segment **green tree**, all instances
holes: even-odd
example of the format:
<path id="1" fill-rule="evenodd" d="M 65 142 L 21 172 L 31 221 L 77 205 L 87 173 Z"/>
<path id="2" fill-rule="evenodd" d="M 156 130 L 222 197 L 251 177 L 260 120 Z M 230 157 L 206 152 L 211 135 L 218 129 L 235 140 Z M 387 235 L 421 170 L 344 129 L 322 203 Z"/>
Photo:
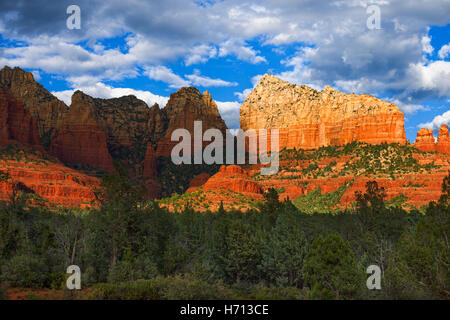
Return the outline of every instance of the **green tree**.
<path id="1" fill-rule="evenodd" d="M 331 235 L 325 238 L 319 237 L 314 240 L 304 263 L 304 277 L 307 284 L 312 288 L 310 297 L 314 299 L 354 299 L 359 297 L 360 291 L 364 283 L 363 272 L 358 267 L 355 256 L 348 243 L 337 235 Z"/>
<path id="2" fill-rule="evenodd" d="M 264 247 L 262 253 L 262 261 L 260 267 L 266 276 L 274 283 L 280 286 L 294 286 L 301 287 L 302 283 L 302 275 L 303 263 L 307 250 L 307 243 L 305 235 L 302 231 L 292 211 L 288 211 L 280 214 L 277 219 L 276 224 L 267 240 L 264 243 Z"/>

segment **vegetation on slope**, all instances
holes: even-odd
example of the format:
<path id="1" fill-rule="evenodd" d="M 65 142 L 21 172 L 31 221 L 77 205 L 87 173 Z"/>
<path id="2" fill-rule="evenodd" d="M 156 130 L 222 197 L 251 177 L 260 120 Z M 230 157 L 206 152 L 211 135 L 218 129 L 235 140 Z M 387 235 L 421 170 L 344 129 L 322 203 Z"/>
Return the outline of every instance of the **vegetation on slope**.
<path id="1" fill-rule="evenodd" d="M 416 211 L 407 212 L 400 207 L 387 207 L 384 200 L 385 192 L 374 182 L 369 182 L 366 192 L 357 194 L 357 205 L 351 210 L 330 213 L 308 214 L 298 209 L 289 201 L 280 202 L 276 190 L 270 188 L 258 210 L 234 211 L 198 212 L 188 208 L 181 212 L 172 213 L 145 199 L 142 187 L 130 182 L 125 170 L 119 170 L 117 174 L 105 176 L 99 198 L 100 208 L 91 211 L 65 210 L 55 213 L 44 208 L 28 206 L 19 192 L 9 203 L 0 203 L 0 282 L 8 287 L 47 288 L 60 289 L 64 287 L 67 266 L 73 264 L 80 266 L 82 273 L 82 287 L 91 287 L 89 297 L 95 299 L 212 299 L 222 298 L 315 299 L 410 299 L 421 298 L 448 299 L 450 288 L 448 237 L 450 232 L 449 177 L 444 181 L 442 197 L 438 203 L 431 203 L 424 215 Z M 365 268 L 373 263 L 379 265 L 382 271 L 382 290 L 370 291 L 365 287 Z"/>

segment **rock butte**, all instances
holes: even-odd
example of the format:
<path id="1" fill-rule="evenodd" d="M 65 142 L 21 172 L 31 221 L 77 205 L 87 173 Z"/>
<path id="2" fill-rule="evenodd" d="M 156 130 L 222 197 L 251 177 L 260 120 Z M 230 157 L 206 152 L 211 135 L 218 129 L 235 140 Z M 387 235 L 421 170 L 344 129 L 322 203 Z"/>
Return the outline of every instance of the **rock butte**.
<path id="1" fill-rule="evenodd" d="M 378 144 L 384 142 L 405 144 L 406 140 L 403 114 L 394 104 L 386 102 L 369 95 L 344 94 L 328 86 L 320 92 L 303 85 L 294 85 L 266 73 L 260 80 L 256 87 L 247 97 L 240 110 L 240 122 L 242 130 L 255 129 L 279 129 L 280 137 L 280 148 L 296 148 L 311 149 L 331 145 L 343 145 L 353 141 L 357 141 Z"/>
<path id="2" fill-rule="evenodd" d="M 185 87 L 172 94 L 165 108 L 161 108 L 156 104 L 149 108 L 144 102 L 132 96 L 109 99 L 92 98 L 80 91 L 74 93 L 70 107 L 55 97 L 40 84 L 35 81 L 32 74 L 21 69 L 5 67 L 0 72 L 0 146 L 16 142 L 29 146 L 47 157 L 50 153 L 66 164 L 82 165 L 112 172 L 115 159 L 127 166 L 134 177 L 145 178 L 149 197 L 159 197 L 161 189 L 158 180 L 158 156 L 169 156 L 175 142 L 169 140 L 174 129 L 187 128 L 192 134 L 194 121 L 199 120 L 203 122 L 203 129 L 216 128 L 223 132 L 227 129 L 209 92 L 200 93 L 195 87 Z M 328 145 L 339 145 L 354 141 L 373 143 L 388 142 L 406 143 L 402 112 L 394 105 L 368 95 L 345 94 L 328 87 L 323 91 L 319 92 L 306 86 L 293 85 L 269 75 L 265 75 L 241 107 L 241 125 L 243 129 L 277 128 L 281 131 L 280 146 L 290 148 L 315 148 Z M 100 180 L 64 166 L 56 159 L 44 164 L 1 159 L 0 169 L 11 176 L 13 182 L 2 182 L 0 188 L 0 198 L 5 199 L 12 189 L 13 184 L 19 182 L 53 203 L 68 206 L 82 206 L 94 199 L 92 188 L 98 186 Z M 333 179 L 309 179 L 306 188 L 292 180 L 274 178 L 256 182 L 251 177 L 260 168 L 254 165 L 247 171 L 238 166 L 222 166 L 215 175 L 200 174 L 191 181 L 189 192 L 201 186 L 205 190 L 228 190 L 248 195 L 255 199 L 262 199 L 261 193 L 271 186 L 284 191 L 280 197 L 294 199 L 318 187 L 324 192 L 333 191 L 353 177 L 340 177 Z M 394 196 L 406 191 L 411 192 L 412 202 L 421 205 L 439 197 L 441 181 L 446 172 L 406 176 L 393 182 L 387 178 L 377 178 L 381 184 L 389 188 L 388 196 Z M 450 139 L 447 126 L 441 126 L 436 143 L 431 130 L 420 129 L 415 145 L 417 149 L 450 154 Z M 354 191 L 363 190 L 367 177 L 359 177 L 341 200 L 345 203 L 353 201 Z M 444 168 L 448 168 L 448 156 L 428 154 L 422 161 L 442 162 Z M 410 181 L 416 184 L 423 181 L 426 187 L 412 190 L 403 186 Z M 343 166 L 346 161 L 345 157 L 338 160 L 338 166 Z M 215 200 L 220 202 L 219 193 L 215 193 Z"/>
<path id="3" fill-rule="evenodd" d="M 31 146 L 36 149 L 43 151 L 43 149 L 40 142 L 38 128 L 36 119 L 32 117 L 30 113 L 24 108 L 23 103 L 17 100 L 0 86 L 0 145 L 4 145 L 9 143 L 13 140 L 16 140 L 20 142 Z"/>
<path id="4" fill-rule="evenodd" d="M 436 143 L 432 130 L 424 128 L 420 129 L 417 133 L 417 137 L 414 145 L 418 149 L 425 152 L 431 152 L 435 151 L 441 153 L 450 154 L 450 141 L 449 130 L 446 125 L 442 125 L 439 131 L 439 134 Z"/>
<path id="5" fill-rule="evenodd" d="M 189 130 L 193 139 L 194 125 L 194 121 L 198 120 L 202 120 L 202 130 L 204 131 L 210 128 L 219 129 L 224 135 L 227 127 L 220 115 L 216 104 L 212 99 L 210 93 L 206 90 L 202 95 L 195 87 L 185 87 L 180 89 L 176 92 L 170 95 L 170 98 L 164 110 L 168 120 L 167 129 L 162 139 L 158 142 L 156 152 L 158 156 L 164 156 L 169 157 L 172 149 L 179 142 L 171 141 L 172 132 L 177 129 L 182 128 Z M 195 145 L 192 139 L 191 146 Z M 205 142 L 205 145 L 210 144 Z"/>

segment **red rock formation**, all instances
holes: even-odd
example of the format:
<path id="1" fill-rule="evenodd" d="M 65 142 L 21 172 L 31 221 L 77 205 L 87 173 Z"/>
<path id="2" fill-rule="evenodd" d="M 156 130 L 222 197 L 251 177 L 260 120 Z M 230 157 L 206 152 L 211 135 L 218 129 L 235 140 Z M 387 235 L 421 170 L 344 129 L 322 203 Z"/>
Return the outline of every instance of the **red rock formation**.
<path id="1" fill-rule="evenodd" d="M 50 204 L 61 205 L 67 207 L 85 207 L 90 206 L 92 201 L 95 200 L 94 190 L 99 187 L 100 183 L 99 179 L 78 172 L 59 163 L 33 156 L 28 156 L 19 160 L 0 159 L 0 171 L 9 176 L 9 179 L 0 182 L 0 200 L 8 200 L 14 185 L 20 184 L 25 188 L 47 200 Z M 22 150 L 19 155 L 25 155 Z"/>
<path id="2" fill-rule="evenodd" d="M 424 152 L 429 152 L 436 151 L 435 138 L 434 140 L 433 132 L 431 129 L 421 128 L 417 133 L 417 135 L 415 143 L 415 147 L 419 150 L 423 151 Z"/>
<path id="3" fill-rule="evenodd" d="M 251 180 L 248 173 L 240 167 L 236 165 L 232 165 L 228 166 L 221 166 L 219 172 L 212 176 L 203 186 L 204 191 L 216 189 L 224 189 L 240 193 L 244 193 L 262 194 L 263 191 L 260 185 L 256 182 Z"/>
<path id="4" fill-rule="evenodd" d="M 211 176 L 207 173 L 204 172 L 197 175 L 190 181 L 189 188 L 195 188 L 203 185 L 208 181 Z"/>
<path id="5" fill-rule="evenodd" d="M 143 178 L 145 179 L 149 196 L 152 198 L 156 198 L 160 197 L 161 187 L 157 179 L 158 175 L 157 168 L 157 159 L 152 145 L 148 142 L 147 146 L 145 158 L 143 165 Z"/>
<path id="6" fill-rule="evenodd" d="M 415 145 L 416 148 L 424 152 L 431 152 L 435 151 L 446 154 L 450 154 L 450 140 L 448 127 L 446 125 L 442 125 L 439 131 L 439 135 L 436 143 L 435 141 L 432 130 L 423 128 L 418 131 L 416 140 Z"/>
<path id="7" fill-rule="evenodd" d="M 40 138 L 48 142 L 51 137 L 59 119 L 69 110 L 63 101 L 59 100 L 49 92 L 40 84 L 34 80 L 33 74 L 16 67 L 12 69 L 6 66 L 0 71 L 0 84 L 10 94 L 19 101 L 21 101 L 26 110 L 37 120 L 38 129 Z"/>
<path id="8" fill-rule="evenodd" d="M 344 94 L 328 86 L 324 91 L 319 92 L 306 86 L 294 85 L 270 75 L 265 74 L 261 79 L 256 87 L 247 97 L 240 110 L 240 121 L 242 130 L 255 129 L 279 129 L 280 136 L 279 141 L 280 149 L 285 147 L 289 149 L 296 148 L 310 149 L 330 145 L 343 145 L 355 141 L 377 144 L 382 142 L 406 144 L 403 113 L 394 105 L 369 95 Z"/>
<path id="9" fill-rule="evenodd" d="M 209 128 L 214 128 L 218 129 L 224 134 L 227 127 L 219 114 L 217 106 L 207 90 L 202 95 L 195 87 L 184 87 L 172 94 L 164 110 L 168 122 L 167 129 L 163 138 L 158 142 L 157 151 L 157 156 L 170 156 L 172 149 L 178 142 L 171 141 L 172 132 L 177 129 L 187 129 L 191 134 L 192 139 L 191 144 L 193 149 L 194 129 L 194 121 L 202 121 L 202 133 Z M 204 143 L 205 146 L 210 143 Z"/>
<path id="10" fill-rule="evenodd" d="M 439 131 L 439 135 L 437 141 L 436 147 L 436 151 L 437 151 L 441 153 L 450 154 L 450 141 L 449 130 L 447 126 L 446 125 L 442 125 Z"/>
<path id="11" fill-rule="evenodd" d="M 72 97 L 72 102 L 69 113 L 58 123 L 57 136 L 51 143 L 50 148 L 50 152 L 66 163 L 73 164 L 84 164 L 93 167 L 99 168 L 107 172 L 113 172 L 113 161 L 107 147 L 107 137 L 100 119 L 93 105 L 93 99 L 80 91 L 76 91 Z"/>
<path id="12" fill-rule="evenodd" d="M 37 122 L 24 107 L 22 103 L 6 92 L 2 86 L 0 86 L 0 145 L 8 144 L 13 139 L 25 144 L 27 144 L 39 150 L 44 151 L 40 143 Z"/>

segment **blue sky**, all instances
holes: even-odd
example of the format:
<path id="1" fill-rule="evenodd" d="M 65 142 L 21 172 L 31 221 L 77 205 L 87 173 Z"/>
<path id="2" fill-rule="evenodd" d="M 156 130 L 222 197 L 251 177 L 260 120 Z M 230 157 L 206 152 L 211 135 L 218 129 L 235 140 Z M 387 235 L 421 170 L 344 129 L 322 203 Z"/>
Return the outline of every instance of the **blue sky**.
<path id="1" fill-rule="evenodd" d="M 414 141 L 418 128 L 424 126 L 437 131 L 442 124 L 450 124 L 450 1 L 444 0 L 370 0 L 324 1 L 320 0 L 208 1 L 169 0 L 165 1 L 58 1 L 19 1 L 0 3 L 0 65 L 18 66 L 34 73 L 36 79 L 59 98 L 69 104 L 72 91 L 79 89 L 95 97 L 110 98 L 132 93 L 151 105 L 156 102 L 163 106 L 170 94 L 182 86 L 193 85 L 201 91 L 207 89 L 218 103 L 220 112 L 230 128 L 239 127 L 239 106 L 263 73 L 270 73 L 292 83 L 305 84 L 321 91 L 328 84 L 344 92 L 367 93 L 395 103 L 405 114 L 407 139 Z M 70 30 L 66 28 L 67 8 L 71 4 L 77 4 L 81 10 L 81 30 Z M 379 10 L 380 29 L 369 29 L 366 22 L 372 15 L 368 8 L 375 5 Z"/>

